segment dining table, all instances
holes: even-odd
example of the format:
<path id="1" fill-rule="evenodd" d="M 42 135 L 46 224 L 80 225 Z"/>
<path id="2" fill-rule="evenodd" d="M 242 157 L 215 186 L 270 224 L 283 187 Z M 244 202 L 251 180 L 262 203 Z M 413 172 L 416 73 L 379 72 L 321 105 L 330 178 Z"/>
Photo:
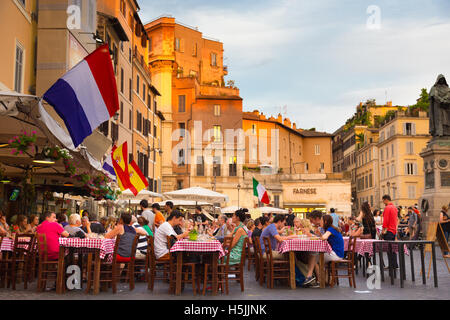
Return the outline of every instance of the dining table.
<path id="1" fill-rule="evenodd" d="M 115 239 L 95 238 L 66 238 L 60 237 L 59 242 L 60 247 L 59 249 L 58 268 L 56 286 L 56 290 L 57 294 L 62 294 L 64 291 L 64 277 L 65 275 L 64 260 L 70 248 L 72 252 L 77 252 L 81 254 L 87 254 L 88 256 L 87 266 L 88 274 L 88 282 L 91 276 L 92 265 L 94 266 L 93 279 L 93 294 L 96 295 L 100 293 L 100 270 L 101 260 L 107 258 L 111 258 L 114 251 Z"/>
<path id="2" fill-rule="evenodd" d="M 182 287 L 182 275 L 183 253 L 195 253 L 205 255 L 211 255 L 212 263 L 212 295 L 217 295 L 218 291 L 218 278 L 217 274 L 218 270 L 218 260 L 224 256 L 225 256 L 225 252 L 220 241 L 216 240 L 198 240 L 194 241 L 185 239 L 179 239 L 171 248 L 169 252 L 176 253 L 176 277 L 175 294 L 180 296 Z"/>
<path id="3" fill-rule="evenodd" d="M 292 239 L 286 240 L 281 243 L 278 248 L 279 252 L 284 254 L 287 253 L 289 254 L 290 276 L 290 285 L 291 289 L 296 289 L 295 274 L 295 252 L 312 252 L 319 253 L 319 256 L 320 288 L 325 288 L 325 270 L 324 253 L 331 253 L 332 249 L 328 241 L 318 238 L 316 239 L 303 236 L 300 236 L 296 239 Z"/>

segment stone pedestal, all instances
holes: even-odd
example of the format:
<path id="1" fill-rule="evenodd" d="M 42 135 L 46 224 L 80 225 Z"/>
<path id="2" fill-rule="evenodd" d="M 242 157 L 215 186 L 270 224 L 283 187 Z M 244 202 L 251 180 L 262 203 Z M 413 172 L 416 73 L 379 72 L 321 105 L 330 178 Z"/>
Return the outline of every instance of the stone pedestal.
<path id="1" fill-rule="evenodd" d="M 450 137 L 435 137 L 428 143 L 427 148 L 423 150 L 420 154 L 424 162 L 424 176 L 425 182 L 424 187 L 424 191 L 419 204 L 423 219 L 424 224 L 422 230 L 425 236 L 429 222 L 438 222 L 439 220 L 440 212 L 443 205 L 448 205 L 450 201 Z"/>

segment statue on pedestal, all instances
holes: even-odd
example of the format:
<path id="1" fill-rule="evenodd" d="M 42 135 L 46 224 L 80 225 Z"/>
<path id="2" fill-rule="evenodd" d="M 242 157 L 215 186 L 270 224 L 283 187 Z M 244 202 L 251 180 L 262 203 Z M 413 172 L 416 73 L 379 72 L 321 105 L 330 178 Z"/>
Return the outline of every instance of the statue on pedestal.
<path id="1" fill-rule="evenodd" d="M 450 136 L 450 89 L 446 81 L 445 77 L 441 74 L 439 75 L 435 84 L 431 89 L 429 96 L 430 98 L 430 103 L 429 116 L 430 126 L 429 124 L 430 133 L 433 137 L 437 137 Z"/>

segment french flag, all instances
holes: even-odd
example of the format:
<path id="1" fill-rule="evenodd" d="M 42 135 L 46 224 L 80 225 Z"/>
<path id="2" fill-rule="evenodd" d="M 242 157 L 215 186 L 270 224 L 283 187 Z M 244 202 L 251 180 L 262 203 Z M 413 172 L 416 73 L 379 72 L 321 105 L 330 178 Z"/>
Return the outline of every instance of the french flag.
<path id="1" fill-rule="evenodd" d="M 107 155 L 105 162 L 104 160 L 103 169 L 104 171 L 107 175 L 110 178 L 114 181 L 116 181 L 117 180 L 115 171 L 113 166 L 111 154 Z"/>
<path id="2" fill-rule="evenodd" d="M 58 115 L 63 119 L 73 141 L 75 147 L 81 144 L 85 138 L 89 136 L 99 125 L 108 120 L 118 111 L 119 105 L 116 81 L 110 56 L 109 46 L 106 44 L 97 49 L 69 71 L 61 78 L 45 93 L 43 97 L 49 104 L 53 106 Z"/>

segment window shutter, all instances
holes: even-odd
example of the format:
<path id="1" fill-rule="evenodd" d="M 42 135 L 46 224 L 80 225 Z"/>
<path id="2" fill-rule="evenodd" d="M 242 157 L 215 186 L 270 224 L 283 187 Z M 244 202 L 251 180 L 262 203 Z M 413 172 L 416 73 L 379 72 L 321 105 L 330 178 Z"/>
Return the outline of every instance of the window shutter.
<path id="1" fill-rule="evenodd" d="M 406 135 L 406 123 L 403 123 L 403 135 Z"/>
<path id="2" fill-rule="evenodd" d="M 407 175 L 408 175 L 408 163 L 405 163 L 404 166 L 404 174 Z"/>
<path id="3" fill-rule="evenodd" d="M 412 135 L 415 136 L 416 134 L 416 124 L 414 123 L 411 124 L 412 128 Z"/>
<path id="4" fill-rule="evenodd" d="M 418 168 L 417 163 L 414 163 L 414 175 L 417 175 L 418 173 Z"/>

